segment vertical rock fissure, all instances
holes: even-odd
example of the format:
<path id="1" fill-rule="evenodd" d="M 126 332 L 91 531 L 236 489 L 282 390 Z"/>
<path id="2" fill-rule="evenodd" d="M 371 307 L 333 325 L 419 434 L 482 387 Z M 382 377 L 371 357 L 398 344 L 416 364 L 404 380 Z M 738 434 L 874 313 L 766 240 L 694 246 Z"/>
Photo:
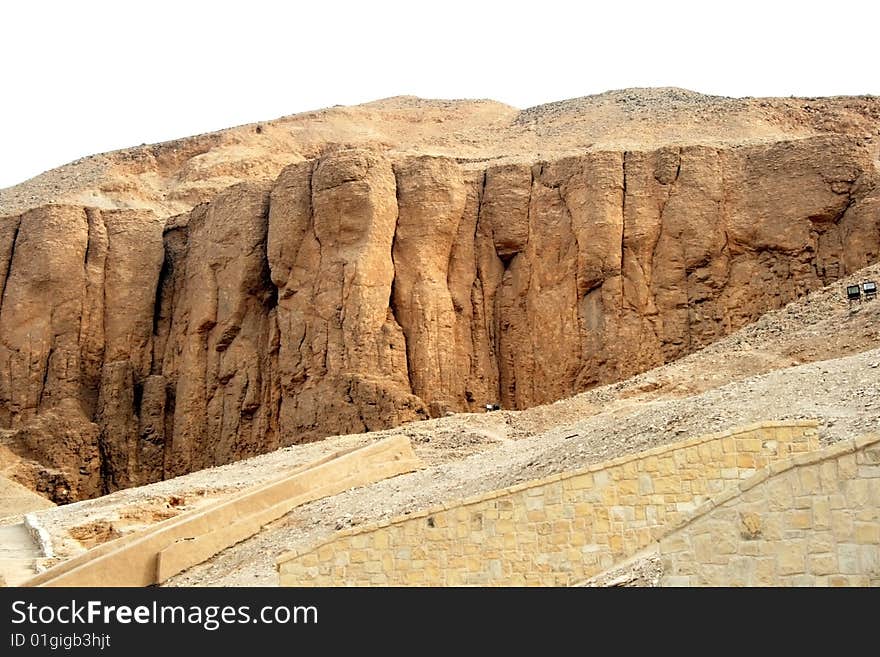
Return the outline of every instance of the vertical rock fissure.
<path id="1" fill-rule="evenodd" d="M 526 240 L 521 252 L 526 250 L 531 240 L 532 226 L 531 222 L 532 216 L 532 205 L 533 193 L 535 182 L 535 167 L 530 167 L 530 176 L 529 193 L 527 205 L 526 223 L 527 229 Z M 541 170 L 544 168 L 542 163 L 539 167 L 539 176 Z"/>
<path id="2" fill-rule="evenodd" d="M 691 300 L 691 286 L 690 275 L 687 264 L 689 262 L 688 253 L 688 241 L 680 236 L 679 242 L 682 250 L 684 295 L 686 306 L 686 353 L 690 353 L 693 348 L 693 316 Z M 679 147 L 677 157 L 677 164 L 675 173 L 670 186 L 667 202 L 676 192 L 677 187 L 682 166 L 682 155 L 683 151 Z"/>
<path id="3" fill-rule="evenodd" d="M 395 294 L 398 283 L 398 273 L 396 264 L 393 257 L 398 239 L 398 229 L 400 218 L 400 187 L 398 183 L 396 170 L 393 179 L 394 179 L 395 204 L 397 209 L 397 213 L 394 222 L 394 231 L 390 246 L 390 250 L 393 273 L 391 284 L 389 290 L 389 308 L 395 323 L 399 326 L 401 326 L 399 311 L 395 298 Z M 410 354 L 410 344 L 407 336 L 406 331 L 402 331 L 403 341 L 403 352 L 406 365 L 407 384 L 410 393 L 416 394 L 415 389 L 413 366 Z"/>
<path id="4" fill-rule="evenodd" d="M 22 221 L 21 217 L 19 216 L 16 221 L 16 225 L 13 231 L 7 262 L 8 262 L 7 268 L 4 276 L 2 282 L 0 282 L 0 314 L 2 314 L 2 309 L 5 296 L 6 287 L 12 270 L 12 264 L 16 245 Z"/>
<path id="5" fill-rule="evenodd" d="M 480 223 L 480 221 L 486 189 L 487 171 L 485 168 L 482 172 L 480 188 L 476 211 L 477 217 L 474 226 L 473 240 L 476 244 Z M 475 267 L 479 264 L 477 251 L 475 250 L 474 254 L 475 262 L 474 261 Z"/>
<path id="6" fill-rule="evenodd" d="M 107 233 L 107 253 L 104 258 L 102 273 L 101 296 L 101 301 L 102 315 L 101 319 L 102 333 L 106 341 L 107 331 L 107 273 L 110 262 L 110 243 L 109 234 L 106 228 L 106 222 L 103 221 L 103 217 L 100 217 L 101 221 L 104 226 L 105 233 Z"/>
<path id="7" fill-rule="evenodd" d="M 531 292 L 533 272 L 533 263 L 527 259 L 529 247 L 533 240 L 532 207 L 535 185 L 541 184 L 540 177 L 544 166 L 542 162 L 537 167 L 538 176 L 536 181 L 536 167 L 529 167 L 530 175 L 529 194 L 527 203 L 526 224 L 527 229 L 525 243 L 519 253 L 514 257 L 520 257 L 527 260 L 523 263 L 526 268 L 526 277 L 525 286 L 520 297 L 523 308 L 523 318 L 528 318 L 528 305 L 527 301 Z M 523 407 L 520 401 L 522 396 L 520 388 L 522 385 L 515 359 L 513 360 L 510 378 L 511 407 L 519 411 Z M 526 343 L 528 347 L 528 361 L 530 369 L 534 369 L 535 357 L 535 344 L 530 338 Z"/>
<path id="8" fill-rule="evenodd" d="M 624 151 L 622 157 L 622 190 L 621 211 L 622 215 L 620 245 L 620 312 L 623 313 L 625 308 L 626 277 L 624 274 L 625 270 L 625 243 L 627 219 L 626 215 L 627 195 L 627 166 L 628 152 Z"/>
<path id="9" fill-rule="evenodd" d="M 99 464 L 100 478 L 101 495 L 106 495 L 110 493 L 110 484 L 114 476 L 111 466 L 111 459 L 106 441 L 99 439 L 97 443 Z"/>
<path id="10" fill-rule="evenodd" d="M 481 266 L 481 257 L 478 239 L 483 221 L 483 204 L 486 196 L 487 176 L 487 169 L 483 169 L 480 182 L 475 212 L 474 230 L 472 238 L 474 246 L 473 253 L 473 262 L 475 274 L 472 296 L 472 307 L 475 307 L 474 319 L 478 318 L 482 323 L 482 332 L 472 330 L 471 345 L 471 361 L 469 365 L 469 372 L 472 379 L 477 379 L 479 375 L 478 342 L 478 335 L 484 335 L 486 349 L 489 350 L 490 359 L 497 363 L 497 333 L 494 329 L 494 308 L 491 314 L 487 313 L 485 272 Z M 493 396 L 494 400 L 500 399 L 500 382 L 499 377 L 495 376 L 495 390 Z M 469 404 L 474 400 L 468 397 L 466 392 L 466 400 Z M 488 387 L 483 390 L 487 393 L 492 392 Z M 472 329 L 477 328 L 472 323 Z"/>
<path id="11" fill-rule="evenodd" d="M 309 187 L 308 194 L 308 226 L 318 246 L 318 263 L 315 272 L 313 283 L 318 277 L 323 269 L 324 246 L 321 241 L 316 225 L 315 208 L 315 184 L 314 179 L 317 167 L 314 163 L 308 174 L 308 183 Z"/>
<path id="12" fill-rule="evenodd" d="M 265 356 L 267 364 L 266 371 L 262 373 L 259 383 L 253 381 L 253 385 L 259 387 L 258 396 L 261 404 L 265 404 L 265 434 L 261 452 L 280 448 L 280 412 L 281 394 L 274 394 L 272 386 L 279 383 L 275 380 L 279 367 L 279 354 L 274 339 L 278 332 L 277 319 L 280 291 L 272 277 L 269 259 L 269 226 L 271 211 L 271 192 L 267 197 L 263 219 L 265 226 L 265 235 L 262 245 L 262 259 L 263 263 L 262 286 L 270 292 L 264 301 L 265 323 L 265 332 L 261 339 L 261 349 L 265 351 Z"/>
<path id="13" fill-rule="evenodd" d="M 87 274 L 87 267 L 90 257 L 92 249 L 93 239 L 92 229 L 93 217 L 100 217 L 100 211 L 92 208 L 85 208 L 84 213 L 86 218 L 87 228 L 87 236 L 85 249 L 83 259 L 83 268 L 85 273 Z"/>
<path id="14" fill-rule="evenodd" d="M 43 369 L 41 384 L 38 393 L 35 412 L 39 412 L 42 406 L 43 397 L 45 393 L 48 382 L 49 374 L 51 366 L 52 358 L 54 351 L 54 346 L 49 348 L 46 359 L 45 366 Z"/>
<path id="15" fill-rule="evenodd" d="M 325 249 L 320 238 L 316 223 L 316 214 L 315 210 L 316 204 L 315 177 L 318 168 L 317 161 L 311 165 L 308 175 L 308 200 L 307 217 L 308 225 L 307 230 L 311 230 L 314 239 L 317 245 L 318 260 L 312 280 L 312 289 L 316 288 L 318 279 L 324 267 L 324 257 Z M 328 347 L 329 339 L 329 332 L 325 332 L 325 336 L 324 345 L 321 354 L 321 371 L 326 374 L 328 370 L 328 359 L 329 351 Z M 304 360 L 304 356 L 300 351 L 299 358 Z"/>
<path id="16" fill-rule="evenodd" d="M 164 251 L 163 259 L 156 286 L 156 290 L 152 312 L 152 333 L 154 342 L 159 334 L 159 326 L 164 289 L 166 282 L 169 278 L 172 265 L 166 248 Z M 151 374 L 162 374 L 157 369 L 157 357 L 161 355 L 157 353 L 157 349 L 151 349 L 150 366 L 149 370 Z M 169 316 L 173 317 L 173 306 L 174 302 L 173 295 L 171 295 Z M 158 367 L 161 367 L 161 361 L 159 361 Z"/>
<path id="17" fill-rule="evenodd" d="M 721 256 L 726 264 L 724 280 L 719 283 L 718 296 L 720 297 L 726 290 L 730 274 L 730 238 L 728 228 L 727 205 L 727 190 L 726 169 L 724 160 L 721 151 L 715 149 L 715 156 L 719 163 L 720 180 L 721 190 L 717 203 L 719 220 L 723 237 L 723 242 L 720 251 Z"/>

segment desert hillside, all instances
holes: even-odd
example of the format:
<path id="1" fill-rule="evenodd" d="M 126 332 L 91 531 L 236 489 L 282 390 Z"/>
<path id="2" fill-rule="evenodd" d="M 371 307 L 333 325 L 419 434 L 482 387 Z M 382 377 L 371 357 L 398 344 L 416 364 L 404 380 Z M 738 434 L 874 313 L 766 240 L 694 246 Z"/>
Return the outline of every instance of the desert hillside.
<path id="1" fill-rule="evenodd" d="M 780 308 L 871 266 L 880 258 L 880 102 L 877 98 L 737 99 L 704 96 L 679 89 L 632 89 L 519 110 L 490 101 L 433 101 L 399 97 L 354 107 L 337 107 L 160 144 L 88 157 L 0 192 L 0 465 L 6 475 L 60 504 L 90 498 L 331 436 L 385 430 L 410 422 L 479 411 L 492 402 L 509 411 L 538 407 L 619 382 L 697 352 Z"/>
<path id="2" fill-rule="evenodd" d="M 489 100 L 432 100 L 400 96 L 356 106 L 339 106 L 231 128 L 227 130 L 86 157 L 9 188 L 0 189 L 0 217 L 49 203 L 79 205 L 107 209 L 147 208 L 164 217 L 187 211 L 230 185 L 241 181 L 274 179 L 288 164 L 316 158 L 340 148 L 364 147 L 377 149 L 395 156 L 424 155 L 448 157 L 474 169 L 510 162 L 532 162 L 596 150 L 653 150 L 662 146 L 702 145 L 716 147 L 793 140 L 824 134 L 842 134 L 864 141 L 876 154 L 880 141 L 880 98 L 870 97 L 788 98 L 733 98 L 709 96 L 678 88 L 627 89 L 546 104 L 522 110 Z"/>

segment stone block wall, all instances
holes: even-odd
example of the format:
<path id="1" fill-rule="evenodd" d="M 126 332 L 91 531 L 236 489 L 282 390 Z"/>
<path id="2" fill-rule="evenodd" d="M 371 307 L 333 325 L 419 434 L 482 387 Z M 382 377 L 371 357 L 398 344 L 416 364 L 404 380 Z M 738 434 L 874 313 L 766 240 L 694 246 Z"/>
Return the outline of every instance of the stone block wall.
<path id="1" fill-rule="evenodd" d="M 712 495 L 731 487 L 773 462 L 818 448 L 816 422 L 774 422 L 762 423 L 664 446 L 585 468 L 498 490 L 461 502 L 338 533 L 330 541 L 306 551 L 284 555 L 277 561 L 282 586 L 386 585 L 567 585 L 595 574 L 652 543 Z"/>
<path id="2" fill-rule="evenodd" d="M 663 574 L 659 584 L 669 586 L 880 586 L 880 436 L 875 435 L 837 444 L 820 452 L 802 455 L 790 461 L 771 465 L 768 471 L 756 474 L 736 488 L 710 500 L 678 529 L 659 541 Z"/>

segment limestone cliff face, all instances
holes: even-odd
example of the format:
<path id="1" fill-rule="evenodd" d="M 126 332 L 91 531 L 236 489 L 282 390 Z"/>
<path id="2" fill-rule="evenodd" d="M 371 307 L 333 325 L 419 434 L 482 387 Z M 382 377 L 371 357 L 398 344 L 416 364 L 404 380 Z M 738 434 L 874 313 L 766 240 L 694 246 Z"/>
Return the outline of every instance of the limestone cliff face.
<path id="1" fill-rule="evenodd" d="M 282 394 L 279 419 L 284 444 L 338 433 L 372 430 L 425 416 L 422 402 L 412 394 L 409 384 L 405 338 L 389 306 L 394 275 L 392 248 L 398 212 L 392 163 L 380 155 L 362 151 L 345 151 L 316 162 L 295 165 L 282 174 L 273 191 L 269 223 L 270 243 L 268 261 L 273 283 L 278 289 L 279 368 Z"/>
<path id="2" fill-rule="evenodd" d="M 411 157 L 394 160 L 374 150 L 342 150 L 286 167 L 274 183 L 243 183 L 167 223 L 146 212 L 51 205 L 0 221 L 0 426 L 13 430 L 12 446 L 30 465 L 33 483 L 63 502 L 183 473 L 327 435 L 376 429 L 452 411 L 479 410 L 488 401 L 517 409 L 555 400 L 671 361 L 741 327 L 764 313 L 880 258 L 880 188 L 870 154 L 846 137 L 825 136 L 787 142 L 727 148 L 672 147 L 646 152 L 594 151 L 547 162 L 464 168 L 451 158 Z"/>

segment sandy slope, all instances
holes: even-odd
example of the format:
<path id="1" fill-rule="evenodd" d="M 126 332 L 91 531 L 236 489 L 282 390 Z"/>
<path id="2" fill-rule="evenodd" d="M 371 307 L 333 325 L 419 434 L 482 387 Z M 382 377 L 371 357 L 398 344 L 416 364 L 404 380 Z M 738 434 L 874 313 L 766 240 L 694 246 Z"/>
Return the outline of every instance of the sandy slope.
<path id="1" fill-rule="evenodd" d="M 590 150 L 648 150 L 666 145 L 702 144 L 720 146 L 795 139 L 823 133 L 844 133 L 865 141 L 875 150 L 880 144 L 880 97 L 793 98 L 733 98 L 710 96 L 675 88 L 619 90 L 537 106 L 523 111 L 491 100 L 429 100 L 412 97 L 396 97 L 355 106 L 338 106 L 177 140 L 86 157 L 0 191 L 0 217 L 49 203 L 69 203 L 105 208 L 148 208 L 165 217 L 181 213 L 239 181 L 275 178 L 284 166 L 343 146 L 370 146 L 396 154 L 446 155 L 481 168 L 488 162 L 523 160 L 532 162 Z"/>

